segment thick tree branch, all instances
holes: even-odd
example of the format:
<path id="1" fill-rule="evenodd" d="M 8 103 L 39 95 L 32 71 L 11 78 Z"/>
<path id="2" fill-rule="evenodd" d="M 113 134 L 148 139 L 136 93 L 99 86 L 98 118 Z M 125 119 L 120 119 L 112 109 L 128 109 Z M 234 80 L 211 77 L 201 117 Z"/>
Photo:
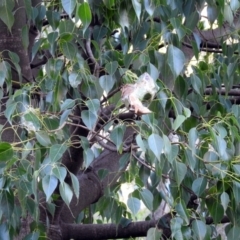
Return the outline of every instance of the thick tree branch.
<path id="1" fill-rule="evenodd" d="M 134 222 L 125 227 L 115 224 L 71 224 L 61 223 L 61 236 L 63 240 L 75 239 L 76 240 L 112 239 L 142 237 L 147 235 L 147 231 L 151 228 L 157 227 L 162 233 L 163 239 L 168 239 L 171 235 L 170 224 L 173 214 L 169 213 L 164 215 L 158 220 L 154 220 Z M 224 216 L 220 222 L 221 224 L 230 222 L 228 217 Z M 206 224 L 209 225 L 213 223 L 213 219 L 209 216 L 205 221 Z M 190 218 L 190 224 L 197 219 L 195 218 Z"/>
<path id="2" fill-rule="evenodd" d="M 151 221 L 143 221 L 139 222 L 131 223 L 126 227 L 123 228 L 121 225 L 111 224 L 86 224 L 82 225 L 72 224 L 64 224 L 61 226 L 62 230 L 62 238 L 63 240 L 67 240 L 72 238 L 76 240 L 83 240 L 106 239 L 111 239 L 137 237 L 146 236 L 147 232 L 149 228 L 155 227 L 157 221 L 153 220 L 149 220 Z"/>

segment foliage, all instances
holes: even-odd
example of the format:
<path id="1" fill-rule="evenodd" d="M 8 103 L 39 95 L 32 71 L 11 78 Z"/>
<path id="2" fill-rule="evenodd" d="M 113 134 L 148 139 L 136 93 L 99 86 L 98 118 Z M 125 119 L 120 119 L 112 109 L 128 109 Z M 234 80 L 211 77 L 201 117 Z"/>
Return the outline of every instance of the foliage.
<path id="1" fill-rule="evenodd" d="M 24 7 L 29 23 L 22 27 L 21 36 L 25 50 L 31 44 L 28 40 L 28 29 L 33 23 L 39 34 L 30 50 L 31 68 L 41 65 L 33 81 L 25 82 L 19 53 L 6 49 L 1 49 L 0 75 L 0 96 L 3 102 L 7 98 L 6 109 L 2 113 L 6 118 L 6 122 L 0 126 L 1 134 L 10 129 L 18 140 L 12 142 L 0 141 L 0 238 L 8 239 L 18 234 L 20 227 L 20 218 L 29 214 L 33 219 L 31 232 L 26 239 L 35 239 L 47 234 L 40 221 L 40 193 L 44 194 L 49 212 L 54 216 L 56 199 L 62 199 L 68 207 L 75 196 L 78 200 L 85 197 L 79 191 L 82 182 L 62 163 L 63 156 L 71 147 L 84 148 L 82 170 L 86 171 L 100 154 L 107 150 L 117 151 L 121 156 L 118 170 L 124 170 L 117 182 L 110 184 L 100 199 L 89 208 L 80 212 L 76 223 L 114 223 L 126 226 L 137 217 L 141 202 L 153 214 L 164 199 L 172 211 L 170 226 L 173 239 L 221 239 L 215 228 L 226 215 L 230 224 L 224 229 L 229 240 L 239 235 L 240 187 L 239 177 L 240 173 L 239 152 L 240 132 L 239 81 L 239 46 L 238 25 L 235 21 L 235 15 L 239 5 L 239 1 L 195 1 L 121 0 L 83 1 L 77 0 L 45 1 L 35 6 L 31 6 L 31 1 L 25 0 Z M 146 72 L 150 75 L 159 89 L 149 107 L 151 113 L 124 121 L 118 116 L 131 110 L 124 107 L 121 97 L 121 86 L 127 84 L 134 84 L 140 76 Z M 0 19 L 10 32 L 14 33 L 14 22 L 17 21 L 14 0 L 0 2 Z M 225 26 L 229 29 L 226 33 L 213 39 L 214 49 L 204 43 L 199 31 L 208 33 Z M 132 183 L 134 187 L 125 204 L 120 197 L 122 183 Z M 126 145 L 124 134 L 129 126 L 135 126 L 135 140 Z M 77 136 L 77 140 L 71 140 L 74 133 L 69 130 L 76 125 L 88 131 L 88 135 Z M 154 228 L 150 228 L 147 234 L 147 239 L 159 239 L 161 233 Z M 99 128 L 103 110 L 113 106 L 112 113 Z M 198 197 L 198 204 L 196 209 L 189 207 L 190 198 L 194 195 Z M 168 193 L 159 188 L 159 182 L 168 180 Z M 97 173 L 103 181 L 109 173 L 103 169 Z M 206 9 L 208 23 L 199 15 L 202 9 Z M 18 72 L 19 79 L 12 79 L 13 71 Z M 17 90 L 12 83 L 20 80 L 20 86 Z M 75 109 L 81 107 L 80 115 L 75 115 Z M 211 217 L 213 221 L 209 226 L 206 217 Z M 8 58 L 5 57 L 4 52 L 8 52 Z M 186 49 L 192 52 L 189 56 Z M 37 98 L 38 104 L 33 103 Z"/>

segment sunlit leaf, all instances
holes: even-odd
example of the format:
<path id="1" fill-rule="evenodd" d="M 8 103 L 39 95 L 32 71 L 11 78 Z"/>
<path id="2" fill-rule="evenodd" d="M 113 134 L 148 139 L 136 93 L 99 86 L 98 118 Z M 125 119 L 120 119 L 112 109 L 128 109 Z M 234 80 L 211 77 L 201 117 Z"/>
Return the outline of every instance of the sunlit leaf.
<path id="1" fill-rule="evenodd" d="M 224 20 L 228 22 L 230 24 L 234 23 L 233 22 L 234 16 L 233 17 L 233 12 L 229 4 L 226 4 L 224 7 L 224 11 L 223 16 L 224 14 Z"/>
<path id="2" fill-rule="evenodd" d="M 137 17 L 140 22 L 141 8 L 141 2 L 137 0 L 132 0 L 133 7 L 137 16 Z"/>
<path id="3" fill-rule="evenodd" d="M 151 211 L 152 211 L 153 207 L 153 196 L 151 192 L 148 189 L 144 189 L 139 192 L 140 194 L 141 199 L 147 208 Z"/>
<path id="4" fill-rule="evenodd" d="M 61 111 L 65 110 L 69 108 L 72 108 L 74 106 L 75 102 L 73 99 L 66 99 L 61 105 Z"/>
<path id="5" fill-rule="evenodd" d="M 224 192 L 223 192 L 220 197 L 222 206 L 223 206 L 224 210 L 225 212 L 227 208 L 230 201 L 230 199 L 228 193 Z"/>
<path id="6" fill-rule="evenodd" d="M 205 223 L 199 220 L 195 220 L 192 222 L 192 226 L 195 236 L 198 238 L 196 239 L 203 240 L 205 239 L 206 232 L 207 234 L 207 229 Z"/>
<path id="7" fill-rule="evenodd" d="M 85 150 L 83 154 L 84 159 L 85 167 L 88 168 L 94 159 L 94 155 L 92 150 L 90 148 L 86 150 Z"/>
<path id="8" fill-rule="evenodd" d="M 74 88 L 77 88 L 80 83 L 82 82 L 82 78 L 81 75 L 75 72 L 71 72 L 73 73 L 70 73 L 69 77 L 69 81 L 70 85 Z"/>
<path id="9" fill-rule="evenodd" d="M 162 235 L 160 231 L 156 228 L 149 228 L 147 232 L 147 235 L 146 240 L 158 240 L 160 239 Z"/>
<path id="10" fill-rule="evenodd" d="M 60 159 L 61 159 L 62 156 L 65 151 L 67 150 L 67 146 L 63 144 L 55 144 L 53 145 L 52 145 L 50 149 L 49 156 L 52 162 L 56 162 Z"/>
<path id="11" fill-rule="evenodd" d="M 9 240 L 10 240 L 10 237 L 8 228 L 6 223 L 2 223 L 1 225 L 0 223 L 0 239 Z"/>
<path id="12" fill-rule="evenodd" d="M 227 239 L 230 239 L 228 240 L 232 239 L 235 240 L 233 239 L 238 239 L 240 235 L 240 227 L 238 226 L 233 226 L 230 230 L 227 235 Z"/>
<path id="13" fill-rule="evenodd" d="M 74 191 L 76 197 L 79 198 L 80 192 L 80 186 L 78 178 L 74 175 L 75 174 L 70 173 L 72 183 L 72 187 Z"/>
<path id="14" fill-rule="evenodd" d="M 90 7 L 88 3 L 89 2 L 85 2 L 79 5 L 77 10 L 77 14 L 83 25 L 83 33 L 84 33 L 90 24 L 92 19 L 92 15 Z"/>
<path id="15" fill-rule="evenodd" d="M 204 192 L 206 189 L 207 183 L 207 179 L 203 177 L 201 177 L 196 179 L 195 179 L 192 184 L 192 189 L 196 195 L 200 197 Z"/>
<path id="16" fill-rule="evenodd" d="M 180 217 L 184 220 L 186 226 L 187 225 L 189 224 L 189 215 L 186 208 L 185 204 L 182 200 L 182 202 L 178 203 L 175 208 L 177 213 L 178 213 Z"/>
<path id="17" fill-rule="evenodd" d="M 158 160 L 160 160 L 160 156 L 162 152 L 163 148 L 163 140 L 159 135 L 155 134 L 151 134 L 148 138 L 148 143 L 149 147 L 152 151 Z"/>
<path id="18" fill-rule="evenodd" d="M 125 125 L 122 125 L 115 127 L 111 133 L 110 136 L 111 139 L 116 146 L 118 151 L 121 151 L 121 149 L 123 146 L 123 138 L 126 128 L 126 126 Z"/>
<path id="19" fill-rule="evenodd" d="M 46 175 L 42 180 L 42 184 L 43 190 L 46 196 L 46 201 L 48 201 L 56 188 L 58 183 L 58 179 L 55 176 L 51 175 Z"/>
<path id="20" fill-rule="evenodd" d="M 153 4 L 154 1 L 150 0 L 144 0 L 144 5 L 145 9 L 150 16 L 152 16 L 154 12 L 155 8 L 155 6 Z"/>
<path id="21" fill-rule="evenodd" d="M 176 161 L 174 161 L 173 166 L 174 172 L 174 176 L 176 179 L 178 186 L 180 185 L 184 178 L 187 172 L 187 168 L 186 165 L 180 162 Z"/>
<path id="22" fill-rule="evenodd" d="M 186 117 L 182 115 L 178 115 L 174 121 L 173 126 L 173 130 L 175 131 L 181 126 L 184 121 L 185 121 Z"/>
<path id="23" fill-rule="evenodd" d="M 57 166 L 52 170 L 52 171 L 55 176 L 59 179 L 60 183 L 64 183 L 63 182 L 67 174 L 67 171 L 65 167 Z"/>
<path id="24" fill-rule="evenodd" d="M 185 57 L 183 52 L 178 48 L 172 45 L 169 45 L 168 47 L 167 56 L 167 60 L 170 68 L 175 77 L 176 78 L 182 71 L 184 67 L 185 63 Z"/>
<path id="25" fill-rule="evenodd" d="M 75 0 L 61 0 L 62 5 L 67 14 L 71 17 L 71 15 L 73 12 L 75 8 L 77 1 Z"/>
<path id="26" fill-rule="evenodd" d="M 140 209 L 140 200 L 136 198 L 132 197 L 129 197 L 127 201 L 127 204 L 129 208 L 134 215 L 138 214 L 137 213 Z"/>
<path id="27" fill-rule="evenodd" d="M 81 112 L 81 116 L 84 123 L 88 128 L 89 129 L 93 129 L 96 123 L 98 117 L 93 112 L 89 110 L 84 110 Z"/>
<path id="28" fill-rule="evenodd" d="M 90 111 L 97 116 L 98 114 L 98 112 L 100 108 L 100 101 L 97 99 L 91 99 L 87 101 L 86 102 L 86 106 L 88 107 L 89 111 Z"/>
<path id="29" fill-rule="evenodd" d="M 105 67 L 107 72 L 109 75 L 113 75 L 116 71 L 118 67 L 118 62 L 116 61 L 112 61 L 114 62 L 108 62 Z"/>
<path id="30" fill-rule="evenodd" d="M 62 126 L 64 125 L 62 124 L 65 124 L 68 119 L 69 115 L 70 113 L 71 115 L 72 109 L 67 109 L 65 110 L 64 110 L 60 118 L 60 120 L 59 125 Z"/>
<path id="31" fill-rule="evenodd" d="M 60 193 L 61 196 L 63 200 L 66 204 L 68 207 L 72 199 L 73 195 L 72 189 L 70 187 L 67 183 L 63 182 L 64 183 L 61 183 L 59 187 Z"/>
<path id="32" fill-rule="evenodd" d="M 104 91 L 108 94 L 109 92 L 112 88 L 115 82 L 115 78 L 109 75 L 104 75 L 100 77 L 99 81 L 100 85 Z"/>
<path id="33" fill-rule="evenodd" d="M 35 135 L 38 142 L 43 146 L 45 146 L 45 147 L 50 145 L 51 143 L 51 139 L 50 141 L 49 134 L 47 132 L 43 131 L 39 131 L 35 132 Z"/>
<path id="34" fill-rule="evenodd" d="M 6 142 L 0 142 L 0 161 L 2 161 L 6 162 L 10 160 L 13 156 L 13 149 L 11 145 L 12 144 L 10 144 Z"/>

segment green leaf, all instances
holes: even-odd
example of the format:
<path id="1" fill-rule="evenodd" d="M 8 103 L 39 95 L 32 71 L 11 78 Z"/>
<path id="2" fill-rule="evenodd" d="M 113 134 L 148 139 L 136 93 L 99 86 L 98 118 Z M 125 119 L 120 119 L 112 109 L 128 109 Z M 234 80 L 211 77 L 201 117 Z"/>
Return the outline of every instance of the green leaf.
<path id="1" fill-rule="evenodd" d="M 60 192 L 60 194 L 63 200 L 66 204 L 68 207 L 72 199 L 73 195 L 73 193 L 70 187 L 67 183 L 63 182 L 64 183 L 61 183 L 59 188 Z"/>
<path id="2" fill-rule="evenodd" d="M 182 115 L 178 115 L 174 121 L 173 124 L 173 130 L 175 131 L 181 126 L 184 121 L 185 121 L 186 117 Z"/>
<path id="3" fill-rule="evenodd" d="M 151 76 L 154 81 L 156 81 L 159 77 L 159 71 L 158 70 L 153 64 L 149 63 L 147 68 L 148 70 L 149 75 Z"/>
<path id="4" fill-rule="evenodd" d="M 204 240 L 205 238 L 206 232 L 207 234 L 207 229 L 205 223 L 199 220 L 194 220 L 192 223 L 192 228 L 198 240 Z"/>
<path id="5" fill-rule="evenodd" d="M 191 129 L 190 130 L 188 134 L 189 144 L 190 149 L 192 153 L 193 156 L 196 152 L 197 145 L 196 147 L 198 137 L 198 133 L 195 127 Z"/>
<path id="6" fill-rule="evenodd" d="M 72 183 L 72 187 L 76 197 L 77 197 L 78 200 L 80 193 L 80 187 L 78 178 L 73 174 L 70 172 L 71 179 Z"/>
<path id="7" fill-rule="evenodd" d="M 85 166 L 85 168 L 88 168 L 94 159 L 94 155 L 93 151 L 89 148 L 90 149 L 85 150 L 83 154 Z"/>
<path id="8" fill-rule="evenodd" d="M 143 152 L 146 152 L 146 145 L 140 134 L 138 134 L 135 139 L 138 146 L 140 147 Z"/>
<path id="9" fill-rule="evenodd" d="M 41 124 L 37 115 L 36 116 L 33 112 L 29 112 L 27 113 L 23 116 L 25 121 L 23 123 L 26 128 L 33 131 L 38 131 L 40 129 L 41 125 Z"/>
<path id="10" fill-rule="evenodd" d="M 169 66 L 171 70 L 174 75 L 175 78 L 182 72 L 185 64 L 185 57 L 183 52 L 178 48 L 172 45 L 169 45 L 167 53 L 167 61 Z"/>
<path id="11" fill-rule="evenodd" d="M 233 181 L 233 189 L 234 199 L 237 205 L 238 204 L 240 203 L 240 183 L 236 181 Z"/>
<path id="12" fill-rule="evenodd" d="M 137 213 L 140 209 L 141 203 L 140 205 L 140 200 L 134 197 L 129 197 L 127 201 L 127 205 L 132 213 L 134 214 L 132 215 L 136 215 Z"/>
<path id="13" fill-rule="evenodd" d="M 192 184 L 192 189 L 197 196 L 199 197 L 205 192 L 207 184 L 207 179 L 203 177 L 202 177 L 195 179 Z"/>
<path id="14" fill-rule="evenodd" d="M 125 169 L 125 168 L 127 165 L 129 161 L 130 153 L 126 153 L 122 154 L 122 155 L 119 160 L 119 170 Z"/>
<path id="15" fill-rule="evenodd" d="M 70 85 L 74 88 L 77 88 L 82 81 L 82 79 L 81 75 L 75 72 L 71 72 L 73 73 L 70 73 L 69 78 L 68 77 Z"/>
<path id="16" fill-rule="evenodd" d="M 55 176 L 51 175 L 48 175 L 44 176 L 42 180 L 42 184 L 43 190 L 46 196 L 46 201 L 48 201 L 51 196 L 56 188 L 58 184 L 58 180 Z"/>
<path id="17" fill-rule="evenodd" d="M 97 99 L 91 99 L 87 101 L 86 100 L 86 105 L 91 112 L 97 116 L 98 116 L 98 112 L 100 108 L 100 101 Z"/>
<path id="18" fill-rule="evenodd" d="M 118 67 L 118 62 L 116 61 L 112 61 L 114 62 L 108 62 L 105 67 L 106 70 L 109 75 L 114 75 L 114 74 L 116 71 Z"/>
<path id="19" fill-rule="evenodd" d="M 28 32 L 29 34 L 29 29 L 27 25 L 24 25 L 22 29 L 22 43 L 25 50 L 27 50 L 29 43 L 29 36 Z"/>
<path id="20" fill-rule="evenodd" d="M 13 191 L 8 191 L 4 190 L 2 191 L 1 192 L 1 198 L 0 205 L 2 213 L 6 219 L 10 219 L 12 216 L 14 209 L 14 196 L 12 192 Z"/>
<path id="21" fill-rule="evenodd" d="M 219 223 L 223 217 L 224 215 L 224 210 L 222 205 L 217 201 L 215 200 L 217 199 L 211 198 L 207 198 L 206 200 L 206 204 L 209 211 L 212 217 L 215 224 Z"/>
<path id="22" fill-rule="evenodd" d="M 67 109 L 66 111 L 65 109 L 60 118 L 59 126 L 60 125 L 61 127 L 64 123 L 65 125 L 65 123 L 68 119 L 69 114 L 71 114 L 72 110 L 73 109 Z"/>
<path id="23" fill-rule="evenodd" d="M 17 103 L 13 103 L 9 105 L 8 106 L 4 112 L 4 114 L 11 125 L 12 122 L 11 117 L 14 112 L 15 112 L 17 105 Z"/>
<path id="24" fill-rule="evenodd" d="M 149 228 L 147 232 L 147 235 L 146 240 L 157 240 L 161 239 L 162 233 L 156 228 Z"/>
<path id="25" fill-rule="evenodd" d="M 1 1 L 0 8 L 0 18 L 7 26 L 10 32 L 11 32 L 11 29 L 14 23 L 14 16 L 12 11 L 14 7 L 14 1 Z"/>
<path id="26" fill-rule="evenodd" d="M 175 208 L 177 213 L 178 213 L 180 217 L 184 220 L 185 224 L 185 225 L 189 225 L 189 215 L 186 208 L 185 204 L 182 200 L 181 202 L 177 204 Z"/>
<path id="27" fill-rule="evenodd" d="M 139 22 L 140 22 L 141 8 L 141 2 L 137 0 L 132 0 L 132 4 L 134 9 Z"/>
<path id="28" fill-rule="evenodd" d="M 236 11 L 240 6 L 240 2 L 237 0 L 231 0 L 230 3 L 230 7 L 232 11 Z"/>
<path id="29" fill-rule="evenodd" d="M 66 99 L 61 105 L 61 111 L 71 108 L 73 108 L 73 107 L 75 104 L 75 100 L 71 99 Z"/>
<path id="30" fill-rule="evenodd" d="M 2 223 L 1 225 L 0 223 L 0 239 L 5 240 L 10 240 L 10 237 L 8 228 L 6 223 Z"/>
<path id="31" fill-rule="evenodd" d="M 122 217 L 122 218 L 119 223 L 123 228 L 128 226 L 132 221 L 133 220 L 129 219 Z"/>
<path id="32" fill-rule="evenodd" d="M 75 59 L 77 53 L 77 49 L 75 45 L 73 43 L 69 42 L 65 42 L 61 43 L 61 45 L 63 53 L 68 59 L 73 60 Z"/>
<path id="33" fill-rule="evenodd" d="M 192 84 L 193 89 L 200 95 L 202 95 L 202 83 L 198 76 L 194 74 L 195 75 L 191 75 L 190 79 Z"/>
<path id="34" fill-rule="evenodd" d="M 83 25 L 83 35 L 90 24 L 92 19 L 92 15 L 90 7 L 88 3 L 86 2 L 83 3 L 79 5 L 77 10 L 77 14 Z"/>
<path id="35" fill-rule="evenodd" d="M 61 0 L 61 1 L 63 8 L 70 17 L 71 17 L 72 14 L 75 8 L 77 1 L 75 0 Z"/>
<path id="36" fill-rule="evenodd" d="M 110 135 L 110 138 L 116 146 L 117 150 L 121 152 L 123 145 L 123 139 L 126 128 L 126 126 L 124 125 L 120 125 L 116 127 L 112 130 L 112 131 Z"/>
<path id="37" fill-rule="evenodd" d="M 98 118 L 92 111 L 88 110 L 84 110 L 81 112 L 81 116 L 84 123 L 88 129 L 92 130 L 95 126 L 96 122 Z"/>
<path id="38" fill-rule="evenodd" d="M 2 161 L 6 162 L 12 159 L 13 155 L 13 149 L 11 145 L 12 144 L 10 144 L 6 142 L 0 142 L 0 161 Z"/>
<path id="39" fill-rule="evenodd" d="M 153 210 L 153 196 L 151 192 L 147 189 L 143 189 L 143 190 L 138 193 L 140 193 L 140 197 L 143 202 L 147 208 L 151 211 Z"/>
<path id="40" fill-rule="evenodd" d="M 218 17 L 218 13 L 217 6 L 215 5 L 209 5 L 208 3 L 207 8 L 207 16 L 209 23 L 210 21 L 211 26 L 217 18 Z"/>
<path id="41" fill-rule="evenodd" d="M 145 9 L 150 16 L 152 16 L 154 12 L 155 8 L 155 6 L 153 4 L 153 0 L 144 0 L 144 5 Z"/>
<path id="42" fill-rule="evenodd" d="M 104 75 L 100 77 L 99 80 L 100 85 L 102 88 L 106 93 L 107 94 L 108 94 L 110 90 L 111 90 L 114 85 L 115 81 L 115 78 L 109 75 Z"/>
<path id="43" fill-rule="evenodd" d="M 151 134 L 148 138 L 148 143 L 149 147 L 154 154 L 158 160 L 160 160 L 160 156 L 162 152 L 164 143 L 162 138 L 158 135 L 153 133 L 154 134 Z"/>
<path id="44" fill-rule="evenodd" d="M 223 192 L 220 197 L 222 206 L 223 206 L 224 210 L 225 212 L 227 208 L 230 201 L 230 199 L 228 193 L 224 192 Z"/>
<path id="45" fill-rule="evenodd" d="M 62 156 L 67 149 L 67 146 L 63 144 L 55 144 L 53 145 L 52 145 L 50 149 L 49 156 L 51 160 L 51 162 L 56 162 L 60 159 L 61 159 Z"/>
<path id="46" fill-rule="evenodd" d="M 230 4 L 225 4 L 224 9 L 224 14 L 223 12 L 224 18 L 224 20 L 228 22 L 230 24 L 234 23 L 233 22 L 234 16 L 233 17 L 233 12 L 229 5 Z"/>
<path id="47" fill-rule="evenodd" d="M 37 231 L 34 232 L 29 234 L 25 237 L 24 238 L 23 240 L 38 240 L 39 238 L 40 233 Z"/>
<path id="48" fill-rule="evenodd" d="M 49 134 L 47 132 L 43 131 L 38 131 L 34 133 L 36 134 L 35 135 L 37 140 L 41 145 L 46 147 L 50 145 L 51 143 L 51 139 L 50 141 Z"/>
<path id="49" fill-rule="evenodd" d="M 99 170 L 98 171 L 98 177 L 101 179 L 99 180 L 103 180 L 109 173 L 110 172 L 106 169 L 101 169 Z"/>
<path id="50" fill-rule="evenodd" d="M 240 227 L 238 226 L 233 226 L 230 230 L 227 235 L 227 238 L 225 239 L 231 240 L 238 239 L 240 235 Z"/>
<path id="51" fill-rule="evenodd" d="M 187 168 L 186 165 L 180 162 L 176 161 L 174 161 L 173 164 L 174 174 L 174 178 L 175 176 L 177 184 L 179 187 L 181 183 L 185 176 L 187 172 Z"/>
<path id="52" fill-rule="evenodd" d="M 172 236 L 175 239 L 182 240 L 184 239 L 183 236 L 181 229 L 183 222 L 183 220 L 179 217 L 178 217 L 171 219 L 171 220 L 170 224 L 171 223 Z"/>
<path id="53" fill-rule="evenodd" d="M 56 30 L 59 24 L 60 20 L 60 13 L 55 11 L 46 11 L 46 16 L 49 23 L 53 29 L 54 30 Z"/>
<path id="54" fill-rule="evenodd" d="M 7 65 L 5 61 L 1 61 L 0 64 L 0 86 L 2 87 L 8 75 L 8 69 Z"/>
<path id="55" fill-rule="evenodd" d="M 63 183 L 65 178 L 66 178 L 67 172 L 66 168 L 64 167 L 59 166 L 55 166 L 52 171 L 55 176 L 59 179 L 60 183 Z"/>

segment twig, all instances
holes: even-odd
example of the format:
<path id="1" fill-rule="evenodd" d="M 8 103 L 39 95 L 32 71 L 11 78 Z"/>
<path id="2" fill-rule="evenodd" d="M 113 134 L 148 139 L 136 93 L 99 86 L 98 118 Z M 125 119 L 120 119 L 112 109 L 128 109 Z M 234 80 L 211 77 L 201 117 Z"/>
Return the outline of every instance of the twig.
<path id="1" fill-rule="evenodd" d="M 90 32 L 89 36 L 86 41 L 86 50 L 88 55 L 90 59 L 94 65 L 94 70 L 93 75 L 97 77 L 98 78 L 99 76 L 100 68 L 99 64 L 95 58 L 92 51 L 91 46 L 91 34 Z"/>

